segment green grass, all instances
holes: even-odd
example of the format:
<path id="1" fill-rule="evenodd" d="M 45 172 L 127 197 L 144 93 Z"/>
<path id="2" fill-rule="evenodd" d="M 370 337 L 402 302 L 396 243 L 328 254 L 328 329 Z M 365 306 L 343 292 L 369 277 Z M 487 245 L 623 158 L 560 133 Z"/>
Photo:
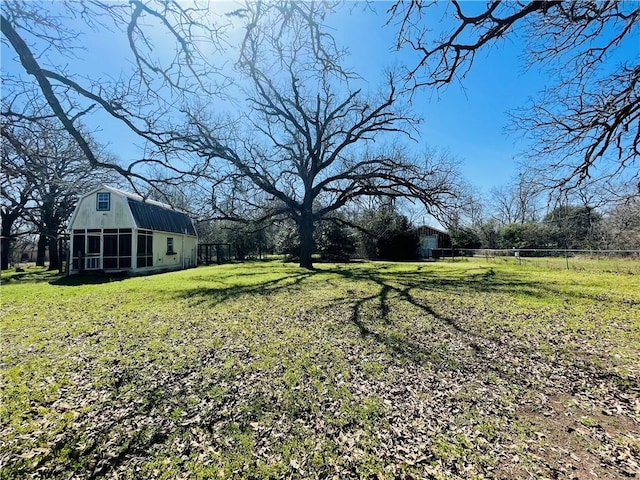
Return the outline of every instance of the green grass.
<path id="1" fill-rule="evenodd" d="M 2 276 L 2 329 L 1 478 L 174 478 L 185 475 L 194 478 L 539 478 L 566 475 L 568 451 L 579 459 L 573 472 L 592 472 L 602 478 L 627 478 L 640 452 L 638 381 L 640 370 L 640 282 L 635 274 L 563 269 L 477 260 L 399 265 L 394 263 L 319 264 L 314 271 L 276 262 L 213 266 L 140 278 L 60 278 L 38 269 Z"/>
<path id="2" fill-rule="evenodd" d="M 593 255 L 571 253 L 566 259 L 560 250 L 557 257 L 531 257 L 523 256 L 518 259 L 513 256 L 497 257 L 482 257 L 480 254 L 474 261 L 481 259 L 486 263 L 495 263 L 507 265 L 529 266 L 560 270 L 571 270 L 580 272 L 603 273 L 619 273 L 636 275 L 640 273 L 640 257 L 636 252 L 635 256 L 622 257 L 608 256 L 598 256 L 596 251 Z M 455 261 L 464 261 L 464 258 L 456 258 Z"/>

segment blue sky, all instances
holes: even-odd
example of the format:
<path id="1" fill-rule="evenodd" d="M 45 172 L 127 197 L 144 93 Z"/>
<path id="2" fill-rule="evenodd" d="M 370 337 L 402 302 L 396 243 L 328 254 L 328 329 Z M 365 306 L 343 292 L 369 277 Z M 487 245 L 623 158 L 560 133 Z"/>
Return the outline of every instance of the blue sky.
<path id="1" fill-rule="evenodd" d="M 525 71 L 520 57 L 523 46 L 516 34 L 489 51 L 479 53 L 473 66 L 462 84 L 453 84 L 439 91 L 423 89 L 414 94 L 412 105 L 416 114 L 424 119 L 419 128 L 418 143 L 411 144 L 416 151 L 429 147 L 444 149 L 460 160 L 464 178 L 482 193 L 488 193 L 492 187 L 506 184 L 517 175 L 517 156 L 527 148 L 522 138 L 504 131 L 509 122 L 507 112 L 525 105 L 528 99 L 544 88 L 547 78 L 536 70 Z M 351 51 L 346 64 L 365 79 L 371 90 L 375 91 L 386 68 L 414 62 L 415 54 L 409 51 L 395 52 L 393 48 L 397 27 L 386 26 L 388 2 L 374 2 L 371 9 L 355 2 L 352 9 L 342 9 L 338 15 L 327 18 L 327 24 L 338 43 L 347 47 Z M 103 76 L 117 77 L 123 68 L 127 68 L 123 53 L 127 48 L 123 32 L 87 32 L 81 39 L 85 50 L 80 53 L 80 60 L 65 59 L 71 69 L 82 72 L 93 79 Z M 125 127 L 112 124 L 103 114 L 92 117 L 90 127 L 99 129 L 97 136 L 100 141 L 108 143 L 111 152 L 126 162 L 134 160 L 140 155 L 139 141 L 130 136 Z M 215 11 L 222 12 L 236 8 L 237 4 L 232 2 L 215 2 Z M 3 45 L 2 68 L 8 70 L 15 68 Z M 235 58 L 231 47 L 228 54 L 220 56 L 220 61 L 232 62 Z M 238 31 L 232 33 L 231 42 L 241 39 Z"/>
<path id="2" fill-rule="evenodd" d="M 499 47 L 478 55 L 476 63 L 462 83 L 455 83 L 443 89 L 421 89 L 415 93 L 412 102 L 413 109 L 424 120 L 420 126 L 419 144 L 447 150 L 462 162 L 463 176 L 482 192 L 488 192 L 492 187 L 508 183 L 517 173 L 516 158 L 525 147 L 523 140 L 513 135 L 507 135 L 504 130 L 509 122 L 507 112 L 524 105 L 526 101 L 544 86 L 546 79 L 536 71 L 525 71 L 519 58 L 522 53 L 522 47 L 517 39 L 509 39 Z M 351 16 L 345 18 L 335 33 L 336 37 L 348 45 L 355 70 L 366 78 L 376 78 L 385 67 L 406 64 L 413 66 L 416 56 L 414 52 L 406 50 L 398 52 L 393 48 L 397 27 L 392 25 L 386 26 L 388 2 L 375 2 L 376 13 L 356 8 Z"/>

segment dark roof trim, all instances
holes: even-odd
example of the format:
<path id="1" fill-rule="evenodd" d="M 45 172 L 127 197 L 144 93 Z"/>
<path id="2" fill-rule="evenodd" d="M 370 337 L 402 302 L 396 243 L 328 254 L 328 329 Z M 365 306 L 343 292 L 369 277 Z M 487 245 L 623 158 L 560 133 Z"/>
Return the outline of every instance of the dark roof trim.
<path id="1" fill-rule="evenodd" d="M 417 227 L 416 229 L 419 233 L 424 234 L 431 235 L 436 234 L 449 235 L 449 233 L 440 229 L 432 227 L 427 225 L 422 225 L 424 226 Z"/>

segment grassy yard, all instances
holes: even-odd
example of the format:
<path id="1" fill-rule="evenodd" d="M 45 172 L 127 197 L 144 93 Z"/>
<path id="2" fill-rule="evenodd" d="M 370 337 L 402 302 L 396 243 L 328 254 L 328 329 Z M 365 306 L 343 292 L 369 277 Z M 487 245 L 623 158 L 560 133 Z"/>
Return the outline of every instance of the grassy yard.
<path id="1" fill-rule="evenodd" d="M 277 262 L 214 266 L 146 277 L 79 282 L 38 272 L 2 276 L 2 361 L 1 444 L 2 478 L 381 478 L 601 478 L 622 479 L 640 475 L 640 277 L 636 274 L 550 269 L 540 266 L 478 261 L 398 264 L 389 263 L 319 264 L 314 272 Z"/>
<path id="2" fill-rule="evenodd" d="M 636 254 L 635 256 L 623 257 L 603 257 L 584 255 L 564 257 L 529 257 L 523 256 L 519 258 L 512 256 L 505 257 L 487 256 L 485 259 L 480 256 L 475 259 L 481 259 L 487 264 L 507 264 L 523 266 L 531 266 L 549 269 L 570 270 L 581 272 L 602 273 L 620 273 L 634 275 L 640 275 L 640 257 Z"/>

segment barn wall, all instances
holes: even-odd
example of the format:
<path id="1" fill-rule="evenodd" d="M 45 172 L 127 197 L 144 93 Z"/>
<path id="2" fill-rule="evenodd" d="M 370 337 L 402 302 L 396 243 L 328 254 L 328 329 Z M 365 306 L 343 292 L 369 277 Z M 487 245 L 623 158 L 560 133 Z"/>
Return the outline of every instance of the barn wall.
<path id="1" fill-rule="evenodd" d="M 197 241 L 196 237 L 182 235 L 177 233 L 157 232 L 153 232 L 153 266 L 141 269 L 141 271 L 147 271 L 184 268 L 192 267 L 196 266 Z M 168 254 L 167 249 L 167 238 L 173 238 L 173 254 Z"/>
<path id="2" fill-rule="evenodd" d="M 125 228 L 134 228 L 133 220 L 127 203 L 127 199 L 111 192 L 110 199 L 111 204 L 109 211 L 98 211 L 96 207 L 97 205 L 97 194 L 99 191 L 82 199 L 78 206 L 70 229 Z"/>
<path id="3" fill-rule="evenodd" d="M 182 236 L 174 233 L 154 232 L 153 239 L 154 267 L 162 268 L 165 267 L 182 267 L 182 245 L 183 243 Z M 167 238 L 173 238 L 173 249 L 175 253 L 172 255 L 167 254 Z"/>
<path id="4" fill-rule="evenodd" d="M 431 235 L 425 235 L 420 237 L 420 258 L 431 258 L 433 250 L 438 248 L 438 236 L 435 234 Z"/>
<path id="5" fill-rule="evenodd" d="M 185 236 L 184 239 L 184 247 L 185 263 L 185 267 L 197 267 L 197 247 L 198 241 L 197 237 Z"/>
<path id="6" fill-rule="evenodd" d="M 139 268 L 137 255 L 138 237 L 138 229 L 131 212 L 127 197 L 106 189 L 97 191 L 81 199 L 73 216 L 69 229 L 71 234 L 70 257 L 73 257 L 75 245 L 73 245 L 73 230 L 94 231 L 85 235 L 100 237 L 100 253 L 92 255 L 82 253 L 82 258 L 76 259 L 80 269 L 88 270 L 92 269 L 97 270 L 109 269 L 106 265 L 104 237 L 106 229 L 131 229 L 131 259 L 130 266 L 125 269 L 132 273 L 150 273 L 156 271 L 173 270 L 196 266 L 197 248 L 197 237 L 174 233 L 158 231 L 153 231 L 152 238 L 152 256 L 153 265 L 149 267 L 143 266 Z M 108 211 L 97 210 L 97 193 L 110 193 L 110 207 Z M 168 255 L 167 248 L 167 238 L 173 238 L 173 253 Z M 80 270 L 76 267 L 71 269 L 70 273 L 76 273 Z M 88 242 L 84 242 L 85 249 Z"/>

